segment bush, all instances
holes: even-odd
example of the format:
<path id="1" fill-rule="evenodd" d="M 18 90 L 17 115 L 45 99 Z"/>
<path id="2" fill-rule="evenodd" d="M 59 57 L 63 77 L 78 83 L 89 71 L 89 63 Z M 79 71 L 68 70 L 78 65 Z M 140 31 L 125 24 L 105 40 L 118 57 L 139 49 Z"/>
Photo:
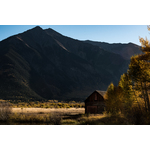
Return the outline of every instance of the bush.
<path id="1" fill-rule="evenodd" d="M 1 102 L 0 105 L 0 121 L 7 121 L 9 118 L 12 111 L 11 105 L 9 103 L 5 102 Z"/>
<path id="2" fill-rule="evenodd" d="M 67 105 L 66 108 L 70 108 L 71 107 Z"/>
<path id="3" fill-rule="evenodd" d="M 135 106 L 133 107 L 129 110 L 125 112 L 124 111 L 124 115 L 128 120 L 128 122 L 132 123 L 130 124 L 140 125 L 145 124 L 149 124 L 149 119 L 146 117 L 149 116 L 149 113 L 146 113 L 144 110 L 144 108 L 140 108 L 136 106 Z"/>
<path id="4" fill-rule="evenodd" d="M 62 119 L 61 115 L 58 113 L 59 114 L 56 113 L 52 113 L 49 118 L 50 119 L 50 123 L 56 125 L 61 125 Z"/>

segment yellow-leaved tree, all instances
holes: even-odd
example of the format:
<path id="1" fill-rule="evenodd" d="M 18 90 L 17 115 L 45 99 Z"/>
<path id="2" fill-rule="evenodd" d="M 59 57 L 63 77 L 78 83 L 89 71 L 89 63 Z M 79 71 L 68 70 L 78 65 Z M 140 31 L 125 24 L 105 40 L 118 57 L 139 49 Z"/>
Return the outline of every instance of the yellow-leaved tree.
<path id="1" fill-rule="evenodd" d="M 130 78 L 128 73 L 124 73 L 121 77 L 119 82 L 119 86 L 121 89 L 121 95 L 122 101 L 121 99 L 124 113 L 130 112 L 130 110 L 132 107 L 133 103 L 135 99 L 134 97 L 134 93 L 132 85 L 132 80 Z"/>
<path id="2" fill-rule="evenodd" d="M 150 111 L 149 97 L 150 83 L 150 43 L 147 39 L 146 37 L 145 41 L 143 38 L 140 38 L 140 40 L 142 47 L 141 51 L 143 52 L 142 54 L 135 56 L 131 57 L 131 59 L 129 67 L 129 75 L 132 81 L 133 81 L 134 89 L 142 92 L 140 93 L 139 91 L 139 96 L 141 95 L 141 98 L 143 98 L 145 105 L 145 109 L 146 111 Z M 148 30 L 150 30 L 150 26 L 148 26 Z"/>
<path id="3" fill-rule="evenodd" d="M 120 112 L 122 108 L 121 101 L 122 97 L 121 99 L 121 91 L 120 87 L 113 86 L 115 85 L 112 83 L 108 86 L 105 96 L 106 102 L 106 111 L 107 113 L 116 114 Z"/>

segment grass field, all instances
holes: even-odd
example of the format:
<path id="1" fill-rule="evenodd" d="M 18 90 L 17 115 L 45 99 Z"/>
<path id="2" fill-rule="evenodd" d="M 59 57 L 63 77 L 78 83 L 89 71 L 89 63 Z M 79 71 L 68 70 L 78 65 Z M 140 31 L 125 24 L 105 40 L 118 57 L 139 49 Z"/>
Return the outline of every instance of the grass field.
<path id="1" fill-rule="evenodd" d="M 123 116 L 112 116 L 104 114 L 85 114 L 85 109 L 83 108 L 68 108 L 70 109 L 64 108 L 54 108 L 50 109 L 42 108 L 12 108 L 12 112 L 10 115 L 9 119 L 6 121 L 0 121 L 1 124 L 16 125 L 110 125 L 125 124 L 129 124 Z"/>
<path id="2" fill-rule="evenodd" d="M 15 124 L 47 124 L 60 125 L 58 124 L 65 125 L 73 125 L 86 124 L 85 120 L 86 121 L 90 121 L 102 118 L 104 118 L 105 115 L 93 115 L 91 114 L 85 115 L 85 109 L 83 108 L 45 108 L 12 108 L 12 113 L 10 117 L 11 122 Z"/>
<path id="3" fill-rule="evenodd" d="M 85 113 L 85 109 L 83 108 L 12 108 L 12 113 L 16 113 L 31 114 L 43 114 L 56 113 L 67 114 L 65 113 L 69 114 L 67 113 L 72 114 L 83 114 Z"/>
<path id="4" fill-rule="evenodd" d="M 43 103 L 35 102 L 31 102 L 28 104 L 27 102 L 23 102 L 11 103 L 7 101 L 2 101 L 0 104 L 0 124 L 7 125 L 120 125 L 129 124 L 125 117 L 121 115 L 117 115 L 113 116 L 108 114 L 85 114 L 85 109 L 83 103 L 77 103 L 73 102 L 69 103 L 65 103 L 55 102 L 55 104 L 52 108 L 46 107 L 52 105 L 54 102 L 47 102 Z M 61 106 L 61 108 L 56 106 Z M 32 107 L 32 106 L 36 106 L 37 107 Z M 70 107 L 70 106 L 74 106 L 75 107 Z"/>

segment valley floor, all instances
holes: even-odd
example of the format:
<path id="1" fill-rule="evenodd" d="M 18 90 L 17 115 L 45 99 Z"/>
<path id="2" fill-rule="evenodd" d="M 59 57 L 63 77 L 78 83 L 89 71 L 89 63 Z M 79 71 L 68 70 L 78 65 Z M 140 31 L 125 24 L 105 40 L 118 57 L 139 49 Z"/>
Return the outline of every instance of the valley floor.
<path id="1" fill-rule="evenodd" d="M 83 108 L 12 108 L 12 112 L 10 115 L 8 120 L 6 121 L 0 121 L 0 124 L 7 125 L 120 125 L 129 124 L 123 116 L 112 116 L 104 114 L 85 114 L 85 109 Z"/>

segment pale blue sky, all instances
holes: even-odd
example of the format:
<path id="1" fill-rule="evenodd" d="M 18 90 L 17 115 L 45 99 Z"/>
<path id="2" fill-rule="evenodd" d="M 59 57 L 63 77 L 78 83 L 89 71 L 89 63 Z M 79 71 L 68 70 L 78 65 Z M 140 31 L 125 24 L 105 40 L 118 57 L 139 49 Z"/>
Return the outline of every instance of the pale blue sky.
<path id="1" fill-rule="evenodd" d="M 71 37 L 75 39 L 82 40 L 89 40 L 105 42 L 112 43 L 127 43 L 131 42 L 140 45 L 139 38 L 139 36 L 145 38 L 146 36 L 149 40 L 150 38 L 149 31 L 147 30 L 147 26 L 145 25 L 39 25 L 44 29 L 51 28 L 60 33 L 66 36 Z M 36 26 L 37 25 L 0 25 L 0 41 L 8 37 L 16 34 L 21 33 Z"/>

